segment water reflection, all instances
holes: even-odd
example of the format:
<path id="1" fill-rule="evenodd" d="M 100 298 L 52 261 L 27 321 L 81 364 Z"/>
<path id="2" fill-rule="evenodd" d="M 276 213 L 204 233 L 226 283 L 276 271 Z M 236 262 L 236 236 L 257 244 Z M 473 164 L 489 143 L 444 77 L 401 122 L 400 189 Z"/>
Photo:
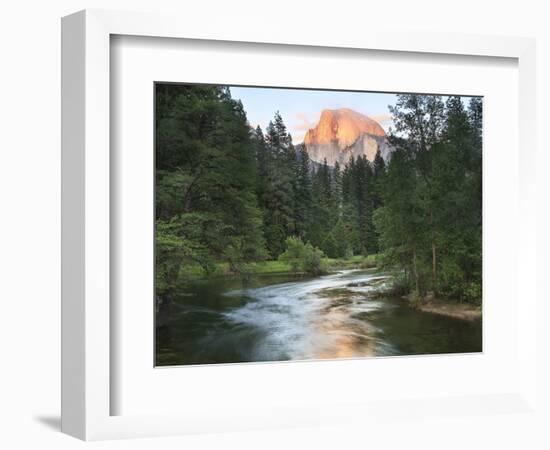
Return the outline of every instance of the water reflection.
<path id="1" fill-rule="evenodd" d="M 157 365 L 165 365 L 345 358 L 385 355 L 481 351 L 481 322 L 473 323 L 420 312 L 411 309 L 399 299 L 377 299 L 372 295 L 375 290 L 384 289 L 386 275 L 372 271 L 345 271 L 313 279 L 266 278 L 254 280 L 246 287 L 238 287 L 238 280 L 211 280 L 195 284 L 167 310 L 163 309 L 157 315 Z"/>

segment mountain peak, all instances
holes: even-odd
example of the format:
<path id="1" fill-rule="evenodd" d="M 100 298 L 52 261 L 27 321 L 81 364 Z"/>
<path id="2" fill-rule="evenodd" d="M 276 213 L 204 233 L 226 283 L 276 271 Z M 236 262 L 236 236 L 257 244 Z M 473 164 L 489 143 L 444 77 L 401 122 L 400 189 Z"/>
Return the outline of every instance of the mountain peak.
<path id="1" fill-rule="evenodd" d="M 326 159 L 328 164 L 333 166 L 337 160 L 341 164 L 345 164 L 351 156 L 357 157 L 364 155 L 371 161 L 373 161 L 377 151 L 381 151 L 383 158 L 387 157 L 390 151 L 385 132 L 378 122 L 356 111 L 346 108 L 338 109 L 324 109 L 321 113 L 319 123 L 313 128 L 308 130 L 304 138 L 304 145 L 311 159 L 318 162 L 322 162 Z"/>
<path id="2" fill-rule="evenodd" d="M 304 144 L 323 145 L 321 144 L 337 143 L 339 148 L 342 150 L 354 144 L 361 135 L 365 133 L 374 136 L 385 137 L 386 135 L 382 127 L 374 120 L 360 113 L 347 108 L 341 108 L 339 109 L 324 109 L 321 113 L 319 122 L 315 128 L 308 130 L 304 138 Z"/>

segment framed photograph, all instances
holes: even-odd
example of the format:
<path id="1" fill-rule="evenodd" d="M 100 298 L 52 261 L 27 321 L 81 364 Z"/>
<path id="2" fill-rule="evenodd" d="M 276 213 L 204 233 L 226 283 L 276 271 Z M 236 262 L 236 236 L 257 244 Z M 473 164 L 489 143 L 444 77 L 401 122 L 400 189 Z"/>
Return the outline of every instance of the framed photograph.
<path id="1" fill-rule="evenodd" d="M 482 97 L 213 85 L 155 83 L 155 366 L 310 360 L 379 356 L 482 352 Z"/>
<path id="2" fill-rule="evenodd" d="M 377 420 L 402 420 L 403 415 L 434 417 L 532 411 L 536 390 L 536 312 L 534 286 L 527 281 L 534 264 L 534 213 L 530 198 L 534 158 L 534 44 L 530 39 L 378 32 L 332 36 L 292 32 L 281 35 L 273 28 L 228 27 L 207 32 L 189 17 L 84 10 L 62 20 L 63 77 L 63 249 L 62 428 L 65 433 L 87 440 Z"/>

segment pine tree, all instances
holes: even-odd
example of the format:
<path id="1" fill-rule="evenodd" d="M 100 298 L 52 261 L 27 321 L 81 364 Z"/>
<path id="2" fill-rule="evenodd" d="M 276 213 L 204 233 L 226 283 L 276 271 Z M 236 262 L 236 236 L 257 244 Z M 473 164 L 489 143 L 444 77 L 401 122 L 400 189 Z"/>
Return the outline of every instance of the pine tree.
<path id="1" fill-rule="evenodd" d="M 340 168 L 340 164 L 336 160 L 334 167 L 332 177 L 332 190 L 334 198 L 334 202 L 336 209 L 336 211 L 338 218 L 341 216 L 342 202 L 342 191 L 343 187 L 342 173 Z"/>
<path id="2" fill-rule="evenodd" d="M 266 131 L 266 143 L 269 156 L 268 190 L 266 194 L 265 234 L 268 248 L 270 255 L 274 258 L 278 257 L 284 250 L 285 238 L 296 233 L 295 212 L 296 157 L 291 137 L 286 128 L 281 115 L 277 112 L 273 120 L 269 124 Z"/>
<path id="3" fill-rule="evenodd" d="M 311 173 L 310 158 L 303 144 L 296 154 L 297 159 L 296 163 L 295 201 L 294 200 L 295 210 L 294 217 L 296 233 L 303 241 L 306 239 L 311 223 L 312 218 L 311 214 L 312 198 Z"/>
<path id="4" fill-rule="evenodd" d="M 403 269 L 412 286 L 413 290 L 417 293 L 425 290 L 424 273 L 422 267 L 424 258 L 423 250 L 426 246 L 427 238 L 427 226 L 418 191 L 419 180 L 415 173 L 414 160 L 411 153 L 401 148 L 397 148 L 393 153 L 384 178 L 382 182 L 383 190 L 383 206 L 377 209 L 374 215 L 374 220 L 380 237 L 379 241 L 386 257 L 390 264 L 394 264 Z"/>
<path id="5" fill-rule="evenodd" d="M 444 140 L 434 151 L 433 158 L 434 169 L 432 187 L 432 195 L 435 206 L 434 220 L 438 231 L 437 239 L 440 248 L 445 249 L 440 256 L 440 276 L 438 282 L 438 290 L 450 296 L 460 297 L 466 286 L 481 282 L 481 224 L 480 220 L 481 204 L 481 192 L 477 177 L 481 162 L 473 143 L 475 142 L 474 131 L 467 112 L 460 97 L 450 97 L 446 103 L 446 121 L 443 134 Z"/>
<path id="6" fill-rule="evenodd" d="M 342 175 L 342 217 L 343 223 L 347 231 L 345 236 L 347 240 L 348 253 L 355 254 L 359 254 L 362 250 L 359 235 L 358 201 L 356 185 L 357 184 L 356 175 L 356 167 L 355 158 L 352 156 L 345 166 Z"/>
<path id="7" fill-rule="evenodd" d="M 473 157 L 471 170 L 473 179 L 472 183 L 476 186 L 476 191 L 480 194 L 477 196 L 478 202 L 476 206 L 476 211 L 478 211 L 478 224 L 481 228 L 482 216 L 481 212 L 482 210 L 481 198 L 482 186 L 482 128 L 483 124 L 482 101 L 481 97 L 473 97 L 470 101 L 468 107 L 468 116 L 472 131 L 473 149 Z"/>
<path id="8" fill-rule="evenodd" d="M 314 218 L 310 228 L 309 238 L 314 246 L 318 247 L 330 256 L 330 252 L 326 252 L 327 239 L 332 227 L 332 221 L 331 200 L 332 196 L 331 189 L 331 174 L 326 159 L 325 159 L 322 165 L 313 173 L 312 180 L 312 214 Z"/>
<path id="9" fill-rule="evenodd" d="M 385 161 L 381 155 L 380 150 L 378 150 L 375 156 L 373 163 L 373 202 L 374 210 L 382 206 L 382 199 L 381 186 L 382 180 L 384 176 L 386 167 Z"/>
<path id="10" fill-rule="evenodd" d="M 357 210 L 357 216 L 358 222 L 357 226 L 361 248 L 361 253 L 367 254 L 374 250 L 374 238 L 372 216 L 373 211 L 372 196 L 372 169 L 370 163 L 364 155 L 363 155 L 356 160 L 354 177 L 355 181 L 355 191 Z"/>
<path id="11" fill-rule="evenodd" d="M 406 135 L 406 144 L 404 148 L 414 159 L 415 169 L 421 178 L 423 189 L 420 189 L 419 194 L 421 196 L 430 230 L 431 264 L 431 278 L 433 290 L 437 288 L 437 247 L 436 238 L 437 232 L 434 220 L 434 209 L 431 180 L 433 172 L 432 159 L 432 150 L 441 141 L 443 129 L 445 125 L 445 106 L 440 96 L 432 95 L 404 94 L 397 96 L 396 106 L 388 107 L 394 118 L 394 124 L 397 132 Z"/>
<path id="12" fill-rule="evenodd" d="M 266 185 L 268 177 L 269 167 L 269 155 L 266 147 L 264 134 L 259 124 L 256 129 L 252 133 L 253 142 L 255 147 L 256 167 L 256 194 L 260 205 L 263 209 L 265 206 L 265 194 L 267 189 Z"/>
<path id="13" fill-rule="evenodd" d="M 482 114 L 482 98 L 478 97 L 472 97 L 469 103 L 468 108 L 468 117 L 472 128 L 473 146 L 477 153 L 481 155 L 482 139 L 482 123 L 483 119 Z"/>

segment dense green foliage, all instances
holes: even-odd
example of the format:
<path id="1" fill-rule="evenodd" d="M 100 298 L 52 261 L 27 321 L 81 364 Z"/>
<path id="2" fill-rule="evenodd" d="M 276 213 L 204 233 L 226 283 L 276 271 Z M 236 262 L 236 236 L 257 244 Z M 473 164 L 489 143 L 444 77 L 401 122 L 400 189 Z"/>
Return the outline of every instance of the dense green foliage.
<path id="1" fill-rule="evenodd" d="M 395 150 L 387 162 L 378 153 L 372 163 L 364 157 L 352 159 L 343 167 L 311 162 L 303 145 L 295 146 L 280 114 L 276 113 L 265 131 L 250 128 L 242 104 L 232 99 L 228 88 L 216 86 L 158 84 L 156 88 L 156 286 L 158 297 L 169 299 L 186 277 L 214 273 L 221 264 L 233 273 L 246 274 L 261 261 L 274 260 L 290 265 L 293 270 L 317 274 L 323 271 L 323 257 L 351 260 L 356 255 L 368 256 L 383 252 L 386 264 L 401 271 L 404 285 L 421 297 L 431 290 L 448 297 L 477 302 L 481 293 L 481 100 L 473 99 L 466 111 L 460 98 L 450 97 L 445 104 L 439 96 L 400 95 L 392 111 L 396 128 L 390 137 Z"/>
<path id="2" fill-rule="evenodd" d="M 157 85 L 156 100 L 156 258 L 157 262 L 156 283 L 158 294 L 169 297 L 180 279 L 180 270 L 183 264 L 198 265 L 208 274 L 216 261 L 227 261 L 233 270 L 241 271 L 247 262 L 265 258 L 265 242 L 262 231 L 262 216 L 258 207 L 255 189 L 256 167 L 254 149 L 242 104 L 231 99 L 228 88 L 208 86 Z"/>
<path id="3" fill-rule="evenodd" d="M 403 269 L 405 281 L 416 297 L 423 298 L 428 290 L 443 296 L 478 303 L 481 298 L 482 247 L 481 238 L 482 226 L 481 203 L 481 136 L 482 110 L 481 99 L 472 98 L 467 111 L 459 97 L 449 97 L 444 105 L 441 97 L 422 95 L 399 95 L 397 104 L 391 108 L 396 129 L 391 138 L 395 150 L 380 185 L 382 205 L 374 214 L 380 244 L 388 262 Z"/>

